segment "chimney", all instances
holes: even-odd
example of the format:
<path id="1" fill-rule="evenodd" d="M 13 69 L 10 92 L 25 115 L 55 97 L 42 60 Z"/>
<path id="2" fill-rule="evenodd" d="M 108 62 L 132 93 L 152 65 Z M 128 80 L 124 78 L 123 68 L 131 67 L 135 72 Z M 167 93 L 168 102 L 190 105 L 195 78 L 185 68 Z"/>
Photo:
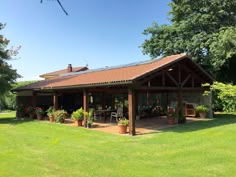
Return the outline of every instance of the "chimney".
<path id="1" fill-rule="evenodd" d="M 67 70 L 68 74 L 70 72 L 72 72 L 72 65 L 70 64 L 68 64 Z"/>

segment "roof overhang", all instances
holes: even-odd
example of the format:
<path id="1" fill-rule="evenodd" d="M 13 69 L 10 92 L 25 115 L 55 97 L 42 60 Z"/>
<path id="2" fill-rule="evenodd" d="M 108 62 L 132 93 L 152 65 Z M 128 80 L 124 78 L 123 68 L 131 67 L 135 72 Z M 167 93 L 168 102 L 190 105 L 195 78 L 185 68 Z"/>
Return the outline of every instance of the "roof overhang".
<path id="1" fill-rule="evenodd" d="M 75 85 L 66 86 L 50 87 L 43 87 L 31 89 L 22 89 L 18 90 L 16 89 L 12 91 L 17 92 L 31 90 L 35 91 L 50 90 L 56 90 L 69 89 L 73 89 L 77 88 L 81 89 L 86 88 L 95 87 L 112 86 L 129 85 L 130 85 L 134 82 L 132 80 L 128 80 L 126 81 L 121 81 L 111 82 L 97 83 L 91 84 Z"/>

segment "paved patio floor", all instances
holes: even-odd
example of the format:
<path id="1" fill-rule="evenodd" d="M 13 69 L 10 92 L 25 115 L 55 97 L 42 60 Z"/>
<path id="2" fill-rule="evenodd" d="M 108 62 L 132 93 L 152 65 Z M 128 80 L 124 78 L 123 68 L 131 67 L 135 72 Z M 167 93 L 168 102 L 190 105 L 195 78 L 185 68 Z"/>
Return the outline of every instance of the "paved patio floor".
<path id="1" fill-rule="evenodd" d="M 146 134 L 157 132 L 159 132 L 163 129 L 175 126 L 178 126 L 178 124 L 173 125 L 169 125 L 167 124 L 167 120 L 165 116 L 161 117 L 159 117 L 147 118 L 139 120 L 136 120 L 135 125 L 136 123 L 136 133 L 137 135 Z M 107 122 L 105 123 L 101 121 L 97 121 L 93 123 L 91 130 L 93 130 L 105 132 L 115 134 L 119 134 L 118 132 L 118 128 L 117 123 L 113 122 L 114 123 Z M 192 118 L 188 117 L 187 119 L 187 123 L 188 123 L 201 120 L 202 119 L 196 118 Z M 73 120 L 67 119 L 65 123 L 66 125 L 75 126 L 73 122 Z M 129 128 L 128 131 L 126 135 L 130 134 L 129 133 Z"/>

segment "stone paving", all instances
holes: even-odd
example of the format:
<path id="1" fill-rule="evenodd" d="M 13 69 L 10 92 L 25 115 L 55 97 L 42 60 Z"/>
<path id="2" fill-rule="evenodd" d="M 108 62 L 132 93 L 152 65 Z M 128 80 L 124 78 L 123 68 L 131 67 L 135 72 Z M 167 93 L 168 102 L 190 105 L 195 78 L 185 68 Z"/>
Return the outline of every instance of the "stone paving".
<path id="1" fill-rule="evenodd" d="M 165 116 L 161 117 L 159 117 L 147 118 L 139 120 L 136 120 L 135 125 L 136 123 L 136 133 L 137 135 L 146 134 L 157 132 L 159 132 L 163 129 L 175 126 L 178 126 L 178 124 L 173 125 L 169 125 L 167 124 L 167 120 Z M 108 122 L 105 123 L 101 121 L 96 121 L 98 122 L 94 122 L 91 129 L 92 130 L 100 131 L 115 134 L 119 134 L 118 132 L 118 128 L 117 123 L 113 122 L 112 123 Z M 188 117 L 187 119 L 187 123 L 200 120 L 199 118 L 192 118 Z M 65 123 L 66 125 L 75 126 L 73 122 L 73 120 L 67 119 Z M 126 134 L 127 136 L 128 134 L 128 133 Z M 128 131 L 129 132 L 129 128 Z"/>

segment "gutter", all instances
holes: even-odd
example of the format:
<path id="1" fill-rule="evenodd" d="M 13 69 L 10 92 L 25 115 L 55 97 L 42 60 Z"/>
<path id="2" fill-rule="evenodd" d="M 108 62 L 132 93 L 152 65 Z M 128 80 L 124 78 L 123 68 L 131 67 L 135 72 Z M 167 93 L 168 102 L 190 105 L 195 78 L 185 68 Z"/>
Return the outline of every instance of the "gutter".
<path id="1" fill-rule="evenodd" d="M 16 90 L 18 89 L 13 90 L 14 92 L 27 91 L 33 90 L 34 91 L 47 90 L 51 90 L 68 89 L 81 88 L 85 88 L 101 86 L 109 86 L 124 85 L 128 85 L 133 83 L 133 81 L 131 80 L 128 80 L 126 81 L 109 82 L 102 83 L 88 84 L 78 85 L 66 86 L 50 87 L 33 88 L 29 89 L 24 89 Z"/>

